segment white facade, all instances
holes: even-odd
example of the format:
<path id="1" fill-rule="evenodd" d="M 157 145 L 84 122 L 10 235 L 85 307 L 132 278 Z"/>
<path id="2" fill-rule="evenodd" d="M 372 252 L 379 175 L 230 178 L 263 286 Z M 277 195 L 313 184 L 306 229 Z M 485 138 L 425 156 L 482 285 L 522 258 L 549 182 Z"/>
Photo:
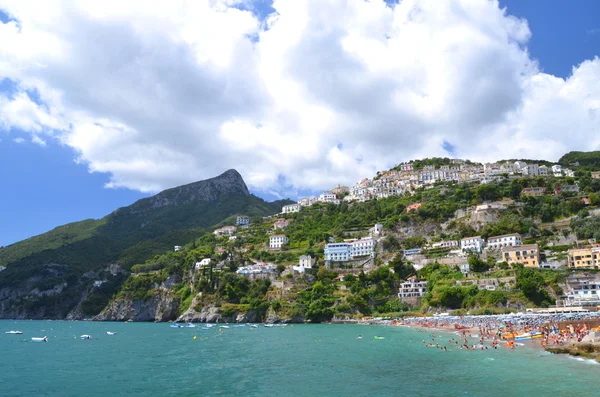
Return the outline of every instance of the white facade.
<path id="1" fill-rule="evenodd" d="M 326 261 L 347 261 L 351 259 L 351 247 L 350 243 L 343 242 L 345 243 L 330 243 L 325 246 L 324 254 Z"/>
<path id="2" fill-rule="evenodd" d="M 496 236 L 488 238 L 487 244 L 487 248 L 496 250 L 508 246 L 516 246 L 522 244 L 522 240 L 520 234 L 509 234 L 507 235 Z"/>
<path id="3" fill-rule="evenodd" d="M 376 236 L 381 234 L 383 230 L 383 225 L 379 223 L 377 223 L 370 229 L 369 230 L 370 235 L 372 236 Z"/>
<path id="4" fill-rule="evenodd" d="M 249 225 L 250 221 L 250 218 L 247 216 L 237 216 L 236 221 L 236 225 L 239 226 L 245 225 Z"/>
<path id="5" fill-rule="evenodd" d="M 432 244 L 432 248 L 458 248 L 459 244 L 458 241 L 454 240 L 449 240 L 451 241 L 442 241 L 435 243 Z"/>
<path id="6" fill-rule="evenodd" d="M 182 246 L 174 246 L 174 252 L 178 252 L 178 251 L 182 250 Z"/>
<path id="7" fill-rule="evenodd" d="M 217 229 L 213 232 L 216 236 L 223 236 L 225 235 L 230 236 L 234 234 L 237 229 L 235 226 L 224 226 L 223 228 Z"/>
<path id="8" fill-rule="evenodd" d="M 562 166 L 557 164 L 552 166 L 552 171 L 555 177 L 558 177 L 562 176 Z"/>
<path id="9" fill-rule="evenodd" d="M 374 249 L 376 244 L 374 240 L 370 238 L 362 238 L 364 239 L 346 241 L 342 243 L 330 243 L 325 246 L 325 261 L 346 261 L 356 258 L 354 257 L 370 256 L 374 255 Z"/>
<path id="10" fill-rule="evenodd" d="M 301 256 L 299 259 L 299 266 L 294 266 L 291 268 L 295 271 L 299 273 L 304 273 L 306 269 L 311 269 L 315 263 L 315 259 L 313 258 L 309 255 L 304 255 L 306 256 Z"/>
<path id="11" fill-rule="evenodd" d="M 467 263 L 463 263 L 459 265 L 459 269 L 463 275 L 467 275 L 470 271 L 470 265 Z"/>
<path id="12" fill-rule="evenodd" d="M 287 244 L 289 243 L 289 239 L 284 235 L 278 234 L 280 235 L 274 235 L 270 236 L 270 242 L 269 244 L 270 248 L 281 248 L 282 245 Z"/>
<path id="13" fill-rule="evenodd" d="M 300 211 L 302 207 L 299 203 L 297 203 L 288 205 L 282 207 L 282 213 L 289 213 L 300 212 Z"/>
<path id="14" fill-rule="evenodd" d="M 427 288 L 427 281 L 419 281 L 412 279 L 410 279 L 400 285 L 398 296 L 401 300 L 407 298 L 419 298 L 424 296 L 426 292 Z"/>
<path id="15" fill-rule="evenodd" d="M 211 259 L 209 258 L 205 258 L 195 264 L 195 269 L 198 270 L 202 268 L 203 267 L 209 266 L 211 262 Z"/>
<path id="16" fill-rule="evenodd" d="M 367 256 L 372 255 L 374 251 L 375 245 L 375 241 L 370 238 L 365 238 L 351 242 L 351 257 Z"/>
<path id="17" fill-rule="evenodd" d="M 464 251 L 472 251 L 481 252 L 481 251 L 483 247 L 483 241 L 481 237 L 479 236 L 474 236 L 476 237 L 471 237 L 465 238 L 461 240 L 461 249 Z"/>

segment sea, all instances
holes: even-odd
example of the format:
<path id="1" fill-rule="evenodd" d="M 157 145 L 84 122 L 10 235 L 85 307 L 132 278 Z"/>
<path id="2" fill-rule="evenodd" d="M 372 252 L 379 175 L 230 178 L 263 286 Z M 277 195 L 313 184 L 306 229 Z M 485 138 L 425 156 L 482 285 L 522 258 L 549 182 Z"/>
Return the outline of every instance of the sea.
<path id="1" fill-rule="evenodd" d="M 289 325 L 285 327 L 235 327 L 231 323 L 228 328 L 172 328 L 166 323 L 125 323 L 46 321 L 0 321 L 0 396 L 333 396 L 599 396 L 600 365 L 594 361 L 555 355 L 530 347 L 519 347 L 514 351 L 504 348 L 486 351 L 442 350 L 425 347 L 423 340 L 443 343 L 455 336 L 451 333 L 423 332 L 403 327 L 348 325 Z M 48 343 L 33 343 L 30 338 L 48 336 Z M 23 331 L 22 335 L 4 334 L 10 330 Z M 93 339 L 81 340 L 83 334 L 91 335 Z M 117 333 L 111 337 L 106 331 Z"/>

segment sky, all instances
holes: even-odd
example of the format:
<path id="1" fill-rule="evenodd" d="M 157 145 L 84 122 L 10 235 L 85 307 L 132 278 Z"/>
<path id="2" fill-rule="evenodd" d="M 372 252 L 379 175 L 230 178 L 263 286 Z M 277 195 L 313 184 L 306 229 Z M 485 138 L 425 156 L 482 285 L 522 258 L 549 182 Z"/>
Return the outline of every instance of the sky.
<path id="1" fill-rule="evenodd" d="M 99 217 L 163 189 L 211 177 L 235 167 L 243 176 L 251 191 L 266 199 L 302 196 L 340 184 L 350 184 L 404 161 L 429 156 L 445 156 L 490 161 L 506 158 L 540 158 L 555 160 L 570 150 L 600 150 L 600 1 L 468 0 L 284 0 L 68 1 L 0 0 L 0 247 L 73 221 Z"/>

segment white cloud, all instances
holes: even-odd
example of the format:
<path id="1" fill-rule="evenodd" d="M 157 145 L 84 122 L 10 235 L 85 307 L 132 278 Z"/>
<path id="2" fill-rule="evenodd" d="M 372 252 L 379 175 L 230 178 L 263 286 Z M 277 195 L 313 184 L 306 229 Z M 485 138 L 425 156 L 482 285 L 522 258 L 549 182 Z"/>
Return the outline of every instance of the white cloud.
<path id="1" fill-rule="evenodd" d="M 14 142 L 18 144 L 21 144 L 25 142 L 25 139 L 21 137 L 17 137 L 13 139 L 13 143 Z"/>
<path id="2" fill-rule="evenodd" d="M 0 129 L 30 133 L 32 142 L 44 145 L 51 138 L 75 149 L 90 171 L 110 173 L 110 186 L 152 191 L 210 177 L 232 167 L 239 170 L 253 189 L 284 194 L 299 189 L 322 189 L 338 183 L 351 183 L 408 159 L 434 155 L 448 156 L 442 147 L 444 140 L 455 146 L 457 156 L 481 160 L 520 157 L 556 159 L 566 151 L 600 149 L 600 59 L 588 60 L 574 67 L 568 80 L 542 73 L 526 49 L 531 33 L 526 21 L 511 16 L 494 1 L 472 0 L 404 0 L 392 8 L 380 0 L 274 0 L 275 12 L 262 22 L 253 13 L 232 6 L 243 3 L 251 9 L 250 1 L 218 0 L 188 1 L 48 1 L 0 0 L 0 7 L 17 21 L 0 25 L 0 78 L 10 78 L 19 88 L 13 95 L 0 94 Z"/>

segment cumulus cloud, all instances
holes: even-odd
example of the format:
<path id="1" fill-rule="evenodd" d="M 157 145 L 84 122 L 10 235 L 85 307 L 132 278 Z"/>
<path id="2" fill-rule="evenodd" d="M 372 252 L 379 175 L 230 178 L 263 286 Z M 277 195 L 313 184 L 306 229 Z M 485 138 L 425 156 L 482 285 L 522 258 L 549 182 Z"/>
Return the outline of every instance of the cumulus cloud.
<path id="1" fill-rule="evenodd" d="M 42 3 L 23 0 L 0 0 L 0 8 L 13 19 L 0 25 L 0 79 L 10 79 L 17 87 L 15 94 L 0 94 L 0 127 L 12 134 L 31 134 L 31 141 L 43 145 L 49 140 L 72 147 L 90 171 L 110 174 L 109 187 L 124 187 L 149 192 L 209 177 L 236 167 L 254 190 L 287 195 L 297 191 L 328 188 L 338 183 L 349 184 L 407 159 L 436 155 L 464 157 L 482 161 L 518 157 L 555 159 L 568 150 L 600 149 L 600 62 L 598 58 L 576 65 L 567 80 L 543 73 L 526 49 L 531 33 L 526 21 L 512 16 L 491 0 L 405 0 L 391 7 L 382 0 L 274 0 L 271 13 L 261 20 L 251 1 L 222 0 L 174 1 L 88 1 L 49 0 Z"/>

